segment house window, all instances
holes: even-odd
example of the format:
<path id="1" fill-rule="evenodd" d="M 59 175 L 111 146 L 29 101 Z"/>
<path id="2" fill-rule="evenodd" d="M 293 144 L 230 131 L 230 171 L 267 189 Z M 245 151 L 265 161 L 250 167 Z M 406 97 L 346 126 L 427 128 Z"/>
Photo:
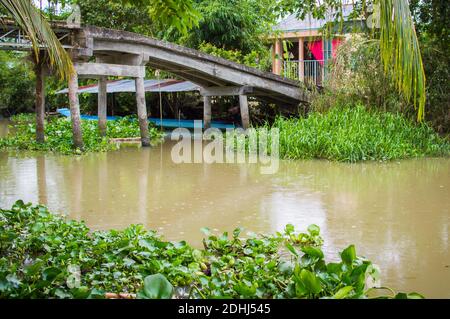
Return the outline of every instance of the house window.
<path id="1" fill-rule="evenodd" d="M 326 61 L 332 58 L 332 39 L 324 39 L 323 42 L 323 55 L 324 61 Z"/>

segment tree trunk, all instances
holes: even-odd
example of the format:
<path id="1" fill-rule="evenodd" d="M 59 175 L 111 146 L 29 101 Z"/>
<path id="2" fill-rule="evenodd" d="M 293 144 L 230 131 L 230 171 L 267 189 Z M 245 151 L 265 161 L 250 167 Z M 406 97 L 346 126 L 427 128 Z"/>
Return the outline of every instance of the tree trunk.
<path id="1" fill-rule="evenodd" d="M 45 67 L 40 61 L 35 65 L 36 85 L 35 105 L 36 119 L 36 141 L 39 143 L 44 143 L 45 139 L 44 129 L 45 109 L 45 79 L 44 75 Z"/>
<path id="2" fill-rule="evenodd" d="M 75 71 L 70 77 L 68 82 L 69 100 L 70 109 L 72 125 L 73 137 L 73 143 L 76 148 L 83 150 L 84 146 L 83 143 L 81 127 L 80 112 L 78 94 L 78 76 Z"/>

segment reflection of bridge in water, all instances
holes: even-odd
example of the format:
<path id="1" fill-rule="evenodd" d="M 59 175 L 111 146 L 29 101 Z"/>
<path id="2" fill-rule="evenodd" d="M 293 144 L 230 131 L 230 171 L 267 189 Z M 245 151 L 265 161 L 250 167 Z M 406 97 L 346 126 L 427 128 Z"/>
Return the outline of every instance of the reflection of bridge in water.
<path id="1" fill-rule="evenodd" d="M 211 120 L 211 96 L 239 96 L 242 124 L 245 129 L 249 126 L 248 96 L 276 103 L 280 105 L 295 105 L 299 103 L 308 101 L 307 91 L 299 88 L 299 82 L 287 79 L 271 73 L 262 71 L 181 46 L 129 32 L 93 27 L 70 27 L 62 23 L 52 23 L 53 29 L 63 45 L 70 53 L 76 69 L 77 74 L 69 87 L 69 95 L 77 95 L 78 85 L 78 76 L 88 78 L 99 78 L 99 114 L 100 122 L 106 121 L 106 78 L 111 76 L 124 77 L 130 77 L 135 79 L 137 105 L 139 119 L 147 119 L 144 86 L 145 66 L 169 72 L 183 79 L 193 82 L 201 87 L 200 92 L 204 98 L 204 126 L 209 127 Z M 5 27 L 0 29 L 0 49 L 15 50 L 31 50 L 30 43 L 17 26 L 12 22 L 5 21 Z M 71 109 L 79 108 L 79 105 L 71 105 Z M 44 74 L 45 70 L 39 70 Z"/>

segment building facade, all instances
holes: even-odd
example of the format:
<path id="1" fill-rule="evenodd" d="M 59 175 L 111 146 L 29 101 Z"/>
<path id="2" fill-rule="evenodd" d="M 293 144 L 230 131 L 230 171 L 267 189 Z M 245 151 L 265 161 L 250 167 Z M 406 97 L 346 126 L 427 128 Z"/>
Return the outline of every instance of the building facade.
<path id="1" fill-rule="evenodd" d="M 317 85 L 322 85 L 327 73 L 327 66 L 329 62 L 335 55 L 336 51 L 340 44 L 345 38 L 344 30 L 329 37 L 324 36 L 322 30 L 326 23 L 333 19 L 316 19 L 308 16 L 303 20 L 299 20 L 293 13 L 279 22 L 274 28 L 274 32 L 271 38 L 273 42 L 272 49 L 272 72 L 279 75 L 293 79 Z M 353 7 L 347 4 L 344 8 L 344 17 L 349 15 Z"/>

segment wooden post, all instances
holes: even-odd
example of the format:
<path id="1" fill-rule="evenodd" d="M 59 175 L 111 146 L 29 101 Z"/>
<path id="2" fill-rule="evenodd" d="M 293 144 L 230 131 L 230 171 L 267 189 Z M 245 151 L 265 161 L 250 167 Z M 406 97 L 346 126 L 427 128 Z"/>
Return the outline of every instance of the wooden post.
<path id="1" fill-rule="evenodd" d="M 74 73 L 69 77 L 68 86 L 68 90 L 70 111 L 72 124 L 73 138 L 73 142 L 75 147 L 81 150 L 84 148 L 81 127 L 80 112 L 78 94 L 78 76 L 76 72 L 72 72 Z"/>
<path id="2" fill-rule="evenodd" d="M 274 62 L 273 69 L 273 73 L 279 75 L 281 74 L 282 66 L 282 58 L 283 56 L 281 42 L 279 39 L 276 39 L 274 48 L 275 48 Z"/>
<path id="3" fill-rule="evenodd" d="M 243 129 L 248 129 L 249 127 L 249 117 L 248 100 L 247 95 L 239 95 L 240 109 L 242 124 Z"/>
<path id="4" fill-rule="evenodd" d="M 103 76 L 99 78 L 99 83 L 98 88 L 99 86 L 98 95 L 98 125 L 101 137 L 102 136 L 106 136 L 107 128 L 107 82 L 106 77 Z"/>
<path id="5" fill-rule="evenodd" d="M 146 106 L 145 95 L 144 78 L 138 76 L 135 80 L 136 95 L 137 109 L 138 116 L 140 129 L 141 139 L 141 143 L 143 147 L 151 146 L 150 145 L 148 126 L 147 111 Z"/>
<path id="6" fill-rule="evenodd" d="M 303 82 L 304 80 L 304 68 L 305 64 L 304 59 L 304 40 L 301 36 L 299 39 L 299 80 Z"/>
<path id="7" fill-rule="evenodd" d="M 42 62 L 38 62 L 35 66 L 36 84 L 35 101 L 36 123 L 36 141 L 39 143 L 43 143 L 45 140 L 44 128 L 45 108 L 45 77 L 44 73 L 45 71 L 45 67 Z"/>
<path id="8" fill-rule="evenodd" d="M 211 127 L 211 119 L 212 115 L 211 110 L 211 97 L 209 96 L 204 96 L 204 129 L 207 129 Z"/>

